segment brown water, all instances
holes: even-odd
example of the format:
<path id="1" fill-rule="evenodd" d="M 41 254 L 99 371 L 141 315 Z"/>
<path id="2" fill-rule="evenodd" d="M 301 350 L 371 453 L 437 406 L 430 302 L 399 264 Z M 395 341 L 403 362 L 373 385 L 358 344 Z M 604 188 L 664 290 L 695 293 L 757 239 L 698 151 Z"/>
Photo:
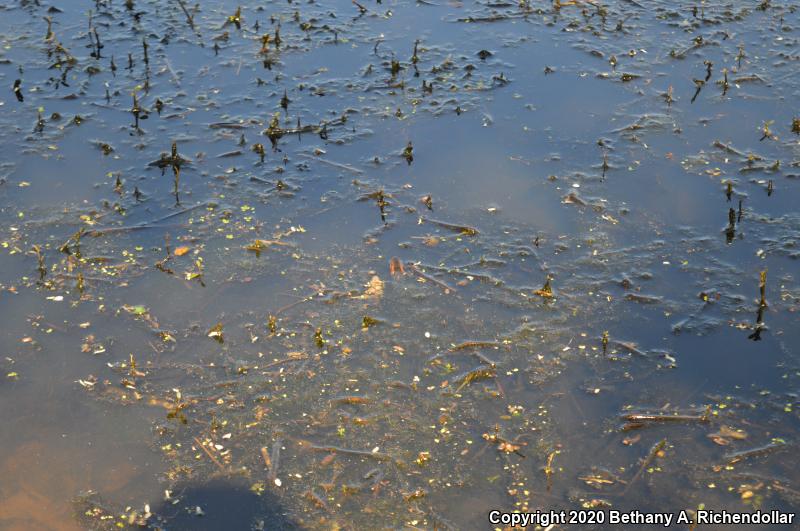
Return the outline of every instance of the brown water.
<path id="1" fill-rule="evenodd" d="M 800 381 L 798 307 L 800 136 L 797 3 L 547 2 L 365 2 L 350 4 L 330 1 L 242 4 L 225 1 L 7 1 L 0 3 L 0 137 L 0 348 L 0 527 L 11 529 L 109 529 L 127 526 L 173 529 L 355 528 L 486 529 L 488 511 L 595 508 L 672 512 L 691 508 L 796 511 L 800 502 L 796 453 Z M 625 415 L 654 414 L 658 419 L 626 427 Z"/>

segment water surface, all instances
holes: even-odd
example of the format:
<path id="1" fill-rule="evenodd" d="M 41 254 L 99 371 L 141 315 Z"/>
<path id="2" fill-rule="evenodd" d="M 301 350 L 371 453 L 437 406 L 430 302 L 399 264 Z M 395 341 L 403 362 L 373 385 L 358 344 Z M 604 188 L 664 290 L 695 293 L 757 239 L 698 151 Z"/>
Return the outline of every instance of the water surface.
<path id="1" fill-rule="evenodd" d="M 11 529 L 162 528 L 486 529 L 489 510 L 571 509 L 797 511 L 800 496 L 794 453 L 798 437 L 798 269 L 800 146 L 797 5 L 789 0 L 758 3 L 396 1 L 255 3 L 154 1 L 6 1 L 0 4 L 1 156 L 0 171 L 0 370 L 0 527 Z"/>

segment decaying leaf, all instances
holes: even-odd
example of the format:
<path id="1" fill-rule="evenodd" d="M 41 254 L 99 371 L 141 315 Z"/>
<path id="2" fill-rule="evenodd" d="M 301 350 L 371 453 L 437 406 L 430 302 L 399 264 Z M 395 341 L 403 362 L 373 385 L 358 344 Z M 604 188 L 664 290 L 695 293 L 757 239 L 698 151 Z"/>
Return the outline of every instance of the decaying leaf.
<path id="1" fill-rule="evenodd" d="M 715 443 L 722 446 L 729 446 L 733 440 L 744 440 L 749 436 L 744 430 L 736 429 L 724 425 L 719 428 L 718 432 L 708 434 L 708 437 Z"/>
<path id="2" fill-rule="evenodd" d="M 541 289 L 535 291 L 534 294 L 547 299 L 554 297 L 551 285 L 551 278 L 548 276 L 545 283 Z"/>
<path id="3" fill-rule="evenodd" d="M 364 292 L 362 296 L 364 298 L 368 298 L 377 299 L 383 296 L 384 288 L 384 282 L 376 275 L 374 275 L 367 284 Z"/>
<path id="4" fill-rule="evenodd" d="M 223 343 L 224 339 L 223 334 L 223 323 L 219 322 L 207 332 L 207 337 L 211 338 L 215 340 L 220 343 Z"/>
<path id="5" fill-rule="evenodd" d="M 392 257 L 390 260 L 389 269 L 391 275 L 405 275 L 405 270 L 404 265 L 400 259 L 396 257 Z"/>

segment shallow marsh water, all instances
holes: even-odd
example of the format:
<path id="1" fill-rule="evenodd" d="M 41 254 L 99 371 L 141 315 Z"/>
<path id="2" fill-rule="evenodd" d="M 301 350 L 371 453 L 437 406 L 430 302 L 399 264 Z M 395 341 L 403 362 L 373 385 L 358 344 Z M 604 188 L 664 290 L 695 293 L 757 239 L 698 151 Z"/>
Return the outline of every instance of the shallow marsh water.
<path id="1" fill-rule="evenodd" d="M 798 307 L 800 144 L 792 122 L 800 116 L 800 16 L 796 2 L 577 2 L 363 1 L 361 5 L 328 1 L 248 3 L 233 2 L 0 0 L 0 245 L 0 448 L 0 528 L 221 528 L 361 528 L 486 529 L 488 510 L 604 508 L 674 511 L 694 508 L 796 511 L 800 502 L 796 453 L 800 381 Z M 637 413 L 688 417 L 627 427 L 623 416 Z M 760 302 L 760 274 L 765 271 L 765 306 Z"/>

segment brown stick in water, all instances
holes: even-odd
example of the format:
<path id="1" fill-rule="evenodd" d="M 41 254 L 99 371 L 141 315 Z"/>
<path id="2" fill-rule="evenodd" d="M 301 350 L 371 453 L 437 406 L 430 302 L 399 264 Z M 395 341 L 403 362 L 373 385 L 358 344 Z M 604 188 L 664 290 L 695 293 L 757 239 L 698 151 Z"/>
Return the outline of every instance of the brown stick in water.
<path id="1" fill-rule="evenodd" d="M 667 440 L 663 439 L 655 444 L 648 455 L 645 459 L 637 472 L 631 480 L 624 489 L 622 494 L 625 495 L 633 484 L 642 474 L 646 467 L 650 465 L 657 455 L 666 446 Z"/>
<path id="2" fill-rule="evenodd" d="M 219 461 L 201 442 L 197 437 L 193 437 L 195 442 L 204 452 L 221 471 L 225 471 L 225 468 Z"/>

